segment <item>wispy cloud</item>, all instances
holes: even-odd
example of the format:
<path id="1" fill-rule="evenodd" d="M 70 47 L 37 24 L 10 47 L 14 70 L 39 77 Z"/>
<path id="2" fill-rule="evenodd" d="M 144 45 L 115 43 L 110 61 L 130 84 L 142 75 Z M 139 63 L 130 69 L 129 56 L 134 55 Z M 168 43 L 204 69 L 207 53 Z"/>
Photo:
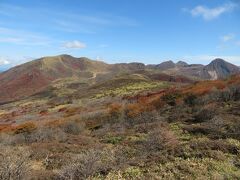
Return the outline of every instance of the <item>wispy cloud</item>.
<path id="1" fill-rule="evenodd" d="M 240 42 L 236 34 L 232 33 L 230 33 L 225 35 L 224 35 L 220 37 L 220 41 L 218 47 L 217 45 L 217 49 L 222 50 L 230 49 L 235 48 L 239 46 L 240 46 Z"/>
<path id="2" fill-rule="evenodd" d="M 6 65 L 10 64 L 9 60 L 6 59 L 2 57 L 0 57 L 0 65 Z"/>
<path id="3" fill-rule="evenodd" d="M 61 18 L 52 20 L 55 25 L 53 28 L 55 30 L 61 31 L 69 33 L 78 33 L 91 34 L 95 34 L 96 32 L 95 28 L 93 28 L 88 25 L 82 25 L 82 23 L 76 23 L 75 21 L 71 20 L 64 20 L 64 18 L 60 19 Z"/>
<path id="4" fill-rule="evenodd" d="M 56 13 L 52 16 L 56 18 L 52 20 L 53 24 L 55 24 L 53 28 L 58 30 L 67 32 L 72 33 L 80 33 L 95 34 L 102 29 L 103 29 L 111 27 L 135 27 L 139 25 L 135 20 L 125 17 L 112 15 L 110 14 L 100 14 L 97 16 L 79 14 L 67 13 Z"/>
<path id="5" fill-rule="evenodd" d="M 227 34 L 221 37 L 221 39 L 223 42 L 227 42 L 233 40 L 235 38 L 235 34 L 231 33 L 232 34 Z"/>
<path id="6" fill-rule="evenodd" d="M 14 5 L 7 4 L 5 3 L 1 3 L 0 6 L 0 14 L 2 15 L 9 16 L 13 16 L 16 15 L 12 12 L 25 13 L 26 11 L 26 9 L 22 7 Z"/>
<path id="7" fill-rule="evenodd" d="M 23 39 L 21 38 L 5 37 L 4 38 L 0 38 L 0 42 L 11 43 L 16 43 L 17 44 L 23 42 Z"/>
<path id="8" fill-rule="evenodd" d="M 238 5 L 234 3 L 230 2 L 231 3 L 224 4 L 221 6 L 216 7 L 212 8 L 207 7 L 202 5 L 196 6 L 195 8 L 191 9 L 186 9 L 185 7 L 184 11 L 188 12 L 194 17 L 201 17 L 205 20 L 209 21 L 217 18 L 223 14 L 226 13 L 233 11 Z"/>
<path id="9" fill-rule="evenodd" d="M 64 48 L 73 49 L 79 49 L 86 48 L 86 44 L 76 40 L 75 41 L 65 42 L 63 46 Z"/>
<path id="10" fill-rule="evenodd" d="M 105 44 L 101 44 L 97 47 L 102 48 L 106 48 L 110 46 L 106 44 Z"/>
<path id="11" fill-rule="evenodd" d="M 56 31 L 56 30 L 71 33 L 95 33 L 102 28 L 111 27 L 134 27 L 140 25 L 137 21 L 131 18 L 120 15 L 116 15 L 109 13 L 96 12 L 92 13 L 63 11 L 60 9 L 49 9 L 38 7 L 33 7 L 29 8 L 20 6 L 16 6 L 11 4 L 6 4 L 0 3 L 0 15 L 9 16 L 9 19 L 17 17 L 24 21 L 28 21 L 31 26 L 42 27 L 47 27 L 48 29 Z M 40 21 L 36 21 L 37 18 Z M 31 16 L 28 15 L 31 14 Z"/>
<path id="12" fill-rule="evenodd" d="M 28 31 L 18 30 L 13 29 L 4 27 L 0 27 L 0 42 L 15 44 L 20 45 L 36 45 L 47 46 L 49 45 L 51 41 L 48 37 L 31 32 Z"/>

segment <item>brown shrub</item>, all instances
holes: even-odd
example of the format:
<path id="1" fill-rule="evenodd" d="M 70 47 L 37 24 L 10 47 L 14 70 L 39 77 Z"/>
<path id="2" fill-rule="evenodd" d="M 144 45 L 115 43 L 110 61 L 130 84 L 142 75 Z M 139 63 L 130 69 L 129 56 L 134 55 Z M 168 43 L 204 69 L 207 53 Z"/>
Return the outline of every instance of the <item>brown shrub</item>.
<path id="1" fill-rule="evenodd" d="M 78 122 L 74 121 L 70 121 L 63 123 L 61 126 L 61 127 L 65 133 L 76 135 L 77 135 L 83 132 L 85 128 L 85 123 L 82 121 Z"/>
<path id="2" fill-rule="evenodd" d="M 58 128 L 51 128 L 45 127 L 41 127 L 37 129 L 35 131 L 29 135 L 26 143 L 40 143 L 54 141 L 61 142 L 65 142 L 67 138 L 67 137 L 65 133 L 62 129 Z"/>
<path id="3" fill-rule="evenodd" d="M 183 126 L 183 130 L 187 131 L 188 132 L 196 135 L 199 134 L 205 134 L 205 135 L 209 134 L 209 133 L 214 130 L 212 130 L 208 127 L 204 125 L 196 125 L 192 124 L 194 125 L 185 125 Z"/>
<path id="4" fill-rule="evenodd" d="M 89 150 L 89 151 L 79 154 L 75 157 L 71 163 L 63 167 L 62 168 L 59 172 L 59 179 L 72 179 L 77 180 L 86 179 L 97 174 L 98 173 L 103 175 L 107 175 L 108 173 L 112 168 L 113 157 L 109 151 L 93 150 Z"/>
<path id="5" fill-rule="evenodd" d="M 164 151 L 167 152 L 173 152 L 178 145 L 179 143 L 176 136 L 175 136 L 173 132 L 172 132 L 166 128 L 162 127 L 154 129 L 154 130 L 150 133 L 148 138 L 146 142 L 145 143 L 146 150 L 152 152 Z"/>
<path id="6" fill-rule="evenodd" d="M 157 111 L 147 112 L 149 111 L 145 111 L 140 113 L 134 117 L 130 117 L 132 118 L 126 117 L 125 120 L 125 124 L 128 126 L 133 127 L 133 126 L 142 124 L 142 126 L 147 132 L 147 128 L 146 130 L 148 124 L 151 123 L 158 121 L 162 121 L 162 117 L 159 115 Z"/>
<path id="7" fill-rule="evenodd" d="M 0 179 L 8 180 L 17 179 L 26 179 L 27 175 L 28 174 L 30 169 L 29 168 L 30 160 L 29 158 L 30 154 L 28 150 L 23 148 L 4 147 L 0 146 Z"/>
<path id="8" fill-rule="evenodd" d="M 193 106 L 197 104 L 197 96 L 191 93 L 189 94 L 187 94 L 184 98 L 184 103 L 188 105 L 189 106 Z"/>
<path id="9" fill-rule="evenodd" d="M 65 110 L 65 114 L 64 117 L 69 117 L 74 115 L 77 114 L 81 113 L 84 109 L 81 107 L 70 107 Z"/>
<path id="10" fill-rule="evenodd" d="M 199 123 L 208 121 L 212 119 L 216 114 L 215 110 L 213 109 L 208 109 L 210 108 L 206 109 L 208 108 L 204 108 L 200 110 L 194 117 L 194 122 Z"/>
<path id="11" fill-rule="evenodd" d="M 207 140 L 205 141 L 192 141 L 190 142 L 190 146 L 193 150 L 197 151 L 211 150 L 222 151 L 223 153 L 238 154 L 239 150 L 239 148 L 235 145 L 225 142 L 222 140 Z"/>

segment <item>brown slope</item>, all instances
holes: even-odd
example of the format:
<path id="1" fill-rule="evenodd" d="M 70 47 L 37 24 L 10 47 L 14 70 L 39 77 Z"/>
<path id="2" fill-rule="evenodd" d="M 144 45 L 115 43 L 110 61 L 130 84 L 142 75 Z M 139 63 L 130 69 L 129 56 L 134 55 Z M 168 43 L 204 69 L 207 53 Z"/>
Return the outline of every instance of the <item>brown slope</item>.
<path id="1" fill-rule="evenodd" d="M 0 102 L 5 102 L 14 100 L 25 97 L 25 96 L 29 96 L 40 91 L 45 88 L 55 80 L 61 78 L 76 76 L 81 76 L 83 72 L 89 72 L 93 74 L 98 72 L 102 72 L 107 70 L 108 65 L 102 62 L 92 61 L 86 58 L 75 58 L 71 56 L 67 55 L 60 55 L 62 56 L 47 57 L 32 61 L 13 68 L 1 74 L 0 75 Z"/>

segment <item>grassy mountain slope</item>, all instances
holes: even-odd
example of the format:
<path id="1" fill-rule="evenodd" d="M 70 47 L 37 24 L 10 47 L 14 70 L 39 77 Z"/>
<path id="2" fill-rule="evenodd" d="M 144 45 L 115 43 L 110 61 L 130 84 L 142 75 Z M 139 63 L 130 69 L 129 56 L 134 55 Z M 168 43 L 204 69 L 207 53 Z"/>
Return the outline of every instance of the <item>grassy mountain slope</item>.
<path id="1" fill-rule="evenodd" d="M 60 55 L 62 56 L 51 57 L 47 57 L 32 61 L 19 66 L 17 66 L 1 74 L 0 75 L 0 92 L 1 90 L 0 98 L 0 102 L 13 100 L 34 94 L 44 89 L 54 81 L 58 79 L 70 77 L 81 77 L 86 79 L 94 77 L 98 72 L 103 72 L 107 71 L 107 64 L 103 63 L 104 62 L 93 61 L 86 58 L 76 58 L 66 55 Z"/>
<path id="2" fill-rule="evenodd" d="M 150 78 L 166 81 L 187 81 L 187 78 L 182 78 L 160 74 L 154 73 L 154 71 L 158 72 L 158 70 L 147 70 L 144 64 L 138 63 L 133 63 L 125 64 L 127 63 L 115 64 L 107 64 L 103 62 L 95 61 L 85 58 L 77 58 L 67 55 L 59 55 L 61 56 L 47 57 L 41 58 L 12 68 L 5 72 L 0 74 L 0 92 L 1 90 L 0 99 L 0 103 L 16 100 L 27 97 L 40 92 L 48 88 L 48 89 L 56 85 L 57 87 L 66 86 L 72 83 L 76 85 L 76 86 L 81 84 L 85 87 L 83 83 L 90 85 L 110 80 L 115 77 L 121 75 L 130 74 L 130 75 L 135 73 L 150 76 L 147 78 L 152 79 Z"/>
<path id="3" fill-rule="evenodd" d="M 25 99 L 0 106 L 0 148 L 4 158 L 0 163 L 4 168 L 4 163 L 9 162 L 17 166 L 17 162 L 23 162 L 24 169 L 19 171 L 23 177 L 60 178 L 67 179 L 71 176 L 75 178 L 114 179 L 195 179 L 238 179 L 240 175 L 239 165 L 240 137 L 239 131 L 240 123 L 240 115 L 238 111 L 240 106 L 240 76 L 233 76 L 225 80 L 203 81 L 191 84 L 168 83 L 163 86 L 162 81 L 155 81 L 145 74 L 127 74 L 116 76 L 110 80 L 91 84 L 85 86 L 77 85 L 78 79 L 66 79 L 63 84 L 63 79 L 55 81 L 49 92 L 60 93 L 62 87 L 67 94 L 53 97 L 49 97 L 46 92 Z M 79 96 L 83 92 L 87 92 L 86 96 Z M 104 94 L 99 99 L 95 96 L 100 94 Z M 64 95 L 67 99 L 61 99 Z M 67 91 L 72 88 L 73 92 Z"/>

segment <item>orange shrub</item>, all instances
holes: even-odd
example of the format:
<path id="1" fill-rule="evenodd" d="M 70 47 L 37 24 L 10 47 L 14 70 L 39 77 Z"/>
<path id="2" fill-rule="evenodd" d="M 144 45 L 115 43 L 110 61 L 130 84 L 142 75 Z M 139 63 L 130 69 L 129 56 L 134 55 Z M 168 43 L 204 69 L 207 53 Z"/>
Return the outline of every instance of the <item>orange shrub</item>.
<path id="1" fill-rule="evenodd" d="M 11 129 L 11 125 L 7 125 L 3 124 L 5 125 L 0 125 L 0 132 L 5 131 L 3 132 L 10 130 Z"/>
<path id="2" fill-rule="evenodd" d="M 114 114 L 119 113 L 122 109 L 122 105 L 118 103 L 114 103 L 110 105 L 108 109 L 109 114 Z"/>
<path id="3" fill-rule="evenodd" d="M 134 104 L 129 104 L 127 105 L 125 110 L 127 114 L 127 116 L 132 117 L 130 118 L 136 117 L 143 112 L 153 111 L 154 109 L 154 107 L 149 103 L 145 104 L 141 103 L 132 103 Z"/>
<path id="4" fill-rule="evenodd" d="M 66 109 L 65 108 L 65 113 L 64 117 L 69 117 L 80 113 L 84 111 L 84 112 L 88 110 L 87 109 L 82 107 L 70 107 Z"/>
<path id="5" fill-rule="evenodd" d="M 36 129 L 37 128 L 35 124 L 32 122 L 26 122 L 26 123 L 19 125 L 15 127 L 14 128 L 13 130 L 15 134 L 26 133 L 30 133 Z"/>
<path id="6" fill-rule="evenodd" d="M 208 93 L 213 89 L 215 88 L 221 90 L 225 88 L 227 86 L 225 81 L 217 80 L 215 81 L 205 81 L 199 82 L 194 85 L 191 86 L 184 89 L 183 88 L 183 93 L 191 93 L 197 95 L 204 95 Z"/>

